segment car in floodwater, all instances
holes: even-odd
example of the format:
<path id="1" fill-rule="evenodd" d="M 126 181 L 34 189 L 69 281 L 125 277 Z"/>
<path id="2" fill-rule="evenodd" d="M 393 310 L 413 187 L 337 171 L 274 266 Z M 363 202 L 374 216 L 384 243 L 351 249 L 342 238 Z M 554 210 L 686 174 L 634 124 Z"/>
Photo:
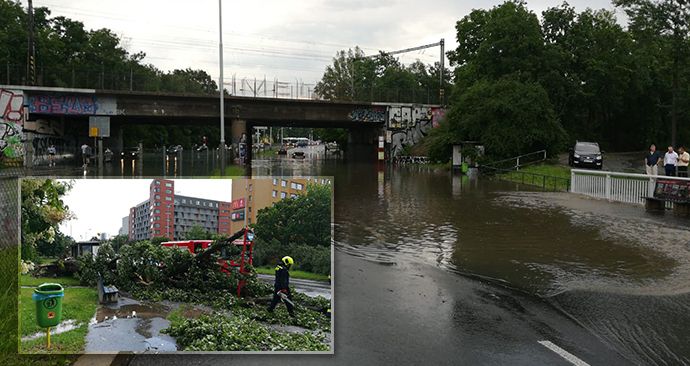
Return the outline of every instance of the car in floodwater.
<path id="1" fill-rule="evenodd" d="M 304 159 L 306 157 L 304 152 L 302 151 L 297 151 L 292 153 L 292 158 L 295 159 Z"/>
<path id="2" fill-rule="evenodd" d="M 585 142 L 577 141 L 573 148 L 569 148 L 569 165 L 572 167 L 588 167 L 601 170 L 603 167 L 603 152 L 600 148 L 598 143 L 594 142 Z"/>
<path id="3" fill-rule="evenodd" d="M 125 148 L 122 150 L 120 155 L 121 159 L 130 160 L 134 160 L 139 158 L 139 153 L 140 155 L 139 148 L 137 147 L 127 147 L 129 148 Z"/>
<path id="4" fill-rule="evenodd" d="M 284 146 L 280 146 L 282 147 L 277 151 L 277 155 L 287 155 L 287 150 Z"/>
<path id="5" fill-rule="evenodd" d="M 167 150 L 167 154 L 171 154 L 170 155 L 179 153 L 183 151 L 183 147 L 180 145 L 176 145 L 174 146 L 170 146 Z"/>

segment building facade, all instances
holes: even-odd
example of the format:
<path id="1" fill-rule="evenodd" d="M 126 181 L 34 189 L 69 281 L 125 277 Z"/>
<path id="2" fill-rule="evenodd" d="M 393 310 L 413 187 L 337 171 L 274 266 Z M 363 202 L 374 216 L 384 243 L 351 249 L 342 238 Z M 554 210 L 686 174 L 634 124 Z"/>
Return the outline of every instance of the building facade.
<path id="1" fill-rule="evenodd" d="M 248 225 L 256 222 L 258 211 L 275 203 L 286 198 L 293 198 L 306 193 L 307 184 L 332 184 L 332 179 L 329 177 L 314 177 L 304 178 L 278 177 L 276 178 L 233 179 L 232 184 L 232 193 L 231 232 L 235 232 L 241 229 L 245 224 L 245 214 L 246 216 L 246 224 Z"/>
<path id="2" fill-rule="evenodd" d="M 129 239 L 134 241 L 150 239 L 156 237 L 163 237 L 173 240 L 183 239 L 185 233 L 195 226 L 212 233 L 230 234 L 230 202 L 219 201 L 201 198 L 178 195 L 174 194 L 174 181 L 163 179 L 155 179 L 150 183 L 149 199 L 130 209 L 129 218 Z"/>

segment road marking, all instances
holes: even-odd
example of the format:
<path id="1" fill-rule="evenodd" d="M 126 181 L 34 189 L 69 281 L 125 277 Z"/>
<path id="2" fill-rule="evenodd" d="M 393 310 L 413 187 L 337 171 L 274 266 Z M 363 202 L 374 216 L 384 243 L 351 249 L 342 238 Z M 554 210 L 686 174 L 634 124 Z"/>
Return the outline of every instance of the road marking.
<path id="1" fill-rule="evenodd" d="M 556 353 L 571 363 L 578 366 L 590 366 L 589 364 L 583 361 L 574 355 L 561 348 L 553 343 L 549 341 L 538 341 L 538 342 L 552 351 Z"/>

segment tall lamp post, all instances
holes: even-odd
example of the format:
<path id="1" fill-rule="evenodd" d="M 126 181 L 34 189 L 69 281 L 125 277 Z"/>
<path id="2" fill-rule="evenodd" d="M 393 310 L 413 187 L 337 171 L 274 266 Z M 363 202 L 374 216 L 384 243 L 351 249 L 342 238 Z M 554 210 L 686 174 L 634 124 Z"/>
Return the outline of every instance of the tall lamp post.
<path id="1" fill-rule="evenodd" d="M 220 174 L 222 178 L 225 172 L 226 162 L 225 132 L 224 123 L 224 101 L 223 88 L 224 90 L 223 81 L 223 52 L 222 29 L 222 0 L 219 0 L 219 60 L 220 64 L 219 66 L 220 70 L 219 85 L 220 121 L 220 146 L 221 152 L 220 161 Z"/>

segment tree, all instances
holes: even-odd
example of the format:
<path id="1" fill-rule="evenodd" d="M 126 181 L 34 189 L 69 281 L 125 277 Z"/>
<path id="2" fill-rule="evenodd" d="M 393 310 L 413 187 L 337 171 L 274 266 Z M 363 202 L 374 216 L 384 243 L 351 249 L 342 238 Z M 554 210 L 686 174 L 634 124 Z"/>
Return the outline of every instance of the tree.
<path id="1" fill-rule="evenodd" d="M 35 260 L 37 243 L 42 240 L 44 245 L 55 243 L 55 239 L 58 232 L 58 225 L 65 220 L 71 219 L 72 215 L 61 198 L 72 188 L 72 182 L 60 182 L 50 179 L 22 179 L 21 184 L 21 240 L 22 259 L 29 260 Z"/>
<path id="2" fill-rule="evenodd" d="M 187 231 L 184 235 L 185 240 L 203 240 L 210 239 L 211 237 L 211 233 L 210 233 L 202 228 L 202 227 L 198 225 L 195 225 Z"/>
<path id="3" fill-rule="evenodd" d="M 486 147 L 487 154 L 495 158 L 519 155 L 543 149 L 553 153 L 561 150 L 566 137 L 565 132 L 557 119 L 545 90 L 537 83 L 520 81 L 513 78 L 504 78 L 497 81 L 479 81 L 472 86 L 455 101 L 447 116 L 447 123 L 456 126 L 450 130 L 455 132 L 456 141 L 465 140 L 481 141 Z"/>
<path id="4" fill-rule="evenodd" d="M 303 245 L 330 247 L 331 243 L 331 186 L 311 184 L 307 186 L 306 194 L 293 198 L 284 199 L 268 207 L 262 209 L 258 212 L 257 221 L 254 228 L 257 236 L 268 242 L 275 240 L 284 245 Z"/>
<path id="5" fill-rule="evenodd" d="M 690 38 L 690 2 L 678 0 L 613 0 L 614 5 L 623 8 L 630 19 L 633 33 L 651 33 L 666 41 L 663 50 L 670 58 L 669 68 L 671 76 L 671 144 L 675 146 L 677 139 L 677 131 L 681 92 L 681 85 L 687 85 L 687 77 L 681 72 L 687 68 L 688 45 Z"/>
<path id="6" fill-rule="evenodd" d="M 115 252 L 119 252 L 122 247 L 126 245 L 129 241 L 129 239 L 128 235 L 118 235 L 108 240 L 108 242 L 112 247 Z"/>

